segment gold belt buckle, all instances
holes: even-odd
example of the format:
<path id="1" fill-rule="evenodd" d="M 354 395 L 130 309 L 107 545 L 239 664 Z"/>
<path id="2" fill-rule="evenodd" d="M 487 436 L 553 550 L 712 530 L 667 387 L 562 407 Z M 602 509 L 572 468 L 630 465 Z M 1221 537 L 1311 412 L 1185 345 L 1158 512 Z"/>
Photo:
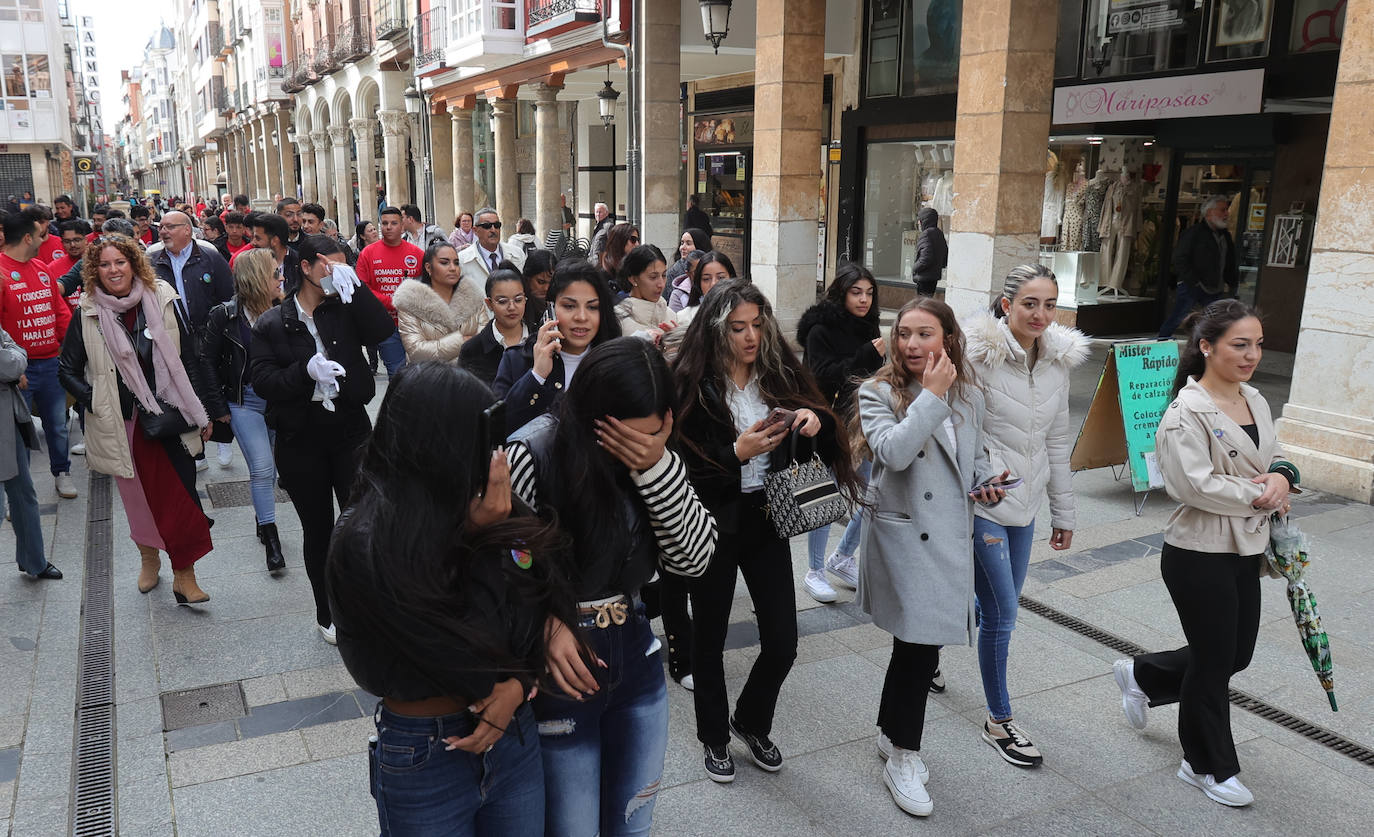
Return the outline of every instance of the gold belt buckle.
<path id="1" fill-rule="evenodd" d="M 603 629 L 607 628 L 612 624 L 619 626 L 626 623 L 628 607 L 625 602 L 613 602 L 609 603 L 594 605 L 593 608 L 596 612 L 595 624 L 598 628 Z"/>

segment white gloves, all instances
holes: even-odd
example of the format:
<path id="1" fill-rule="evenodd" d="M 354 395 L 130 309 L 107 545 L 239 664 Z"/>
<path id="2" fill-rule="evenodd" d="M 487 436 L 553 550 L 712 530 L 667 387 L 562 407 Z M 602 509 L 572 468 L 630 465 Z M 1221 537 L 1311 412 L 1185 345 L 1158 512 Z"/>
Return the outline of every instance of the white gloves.
<path id="1" fill-rule="evenodd" d="M 338 363 L 330 360 L 321 353 L 317 352 L 307 363 L 307 373 L 316 383 L 313 399 L 322 402 L 322 406 L 331 412 L 335 410 L 333 400 L 339 393 L 338 378 L 346 376 L 346 370 Z"/>
<path id="2" fill-rule="evenodd" d="M 335 264 L 331 270 L 331 279 L 338 296 L 341 301 L 346 304 L 350 303 L 354 290 L 362 284 L 354 269 L 345 264 Z"/>

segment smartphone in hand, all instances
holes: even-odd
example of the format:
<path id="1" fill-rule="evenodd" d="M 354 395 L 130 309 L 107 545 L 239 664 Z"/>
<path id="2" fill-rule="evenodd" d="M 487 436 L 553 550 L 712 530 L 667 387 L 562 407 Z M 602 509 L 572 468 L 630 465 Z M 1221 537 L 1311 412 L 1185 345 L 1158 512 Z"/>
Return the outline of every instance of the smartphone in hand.
<path id="1" fill-rule="evenodd" d="M 968 492 L 970 498 L 977 499 L 978 494 L 985 488 L 1000 489 L 1004 491 L 1020 486 L 1023 482 L 1022 479 L 1009 475 L 1005 481 L 990 480 L 981 484 Z"/>
<path id="2" fill-rule="evenodd" d="M 474 494 L 481 497 L 485 493 L 490 474 L 491 453 L 506 442 L 505 400 L 498 400 L 482 411 L 478 428 L 480 459 L 477 465 L 474 488 Z"/>
<path id="3" fill-rule="evenodd" d="M 796 412 L 780 407 L 775 407 L 765 420 L 761 429 L 765 430 L 777 427 L 790 428 L 796 418 Z"/>

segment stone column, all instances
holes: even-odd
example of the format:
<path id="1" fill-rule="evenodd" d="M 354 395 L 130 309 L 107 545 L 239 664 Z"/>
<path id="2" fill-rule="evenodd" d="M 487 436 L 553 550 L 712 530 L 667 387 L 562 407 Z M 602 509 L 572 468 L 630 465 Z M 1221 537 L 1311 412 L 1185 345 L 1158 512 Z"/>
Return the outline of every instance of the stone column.
<path id="1" fill-rule="evenodd" d="M 434 223 L 445 229 L 450 228 L 454 217 L 448 211 L 453 202 L 454 186 L 454 169 L 457 163 L 449 152 L 452 142 L 452 120 L 446 112 L 428 114 L 430 130 L 430 157 L 432 169 L 434 204 L 432 210 L 435 217 L 426 219 L 426 223 Z M 430 211 L 422 206 L 422 211 Z"/>
<path id="2" fill-rule="evenodd" d="M 474 157 L 472 137 L 472 108 L 454 107 L 448 108 L 451 119 L 451 155 L 453 159 L 454 176 L 453 215 L 456 220 L 458 213 L 474 211 Z"/>
<path id="3" fill-rule="evenodd" d="M 274 196 L 279 192 L 285 195 L 289 191 L 282 186 L 284 181 L 280 150 L 280 145 L 284 143 L 284 135 L 281 131 L 279 118 L 275 113 L 264 118 L 264 152 L 266 160 L 267 182 L 269 195 Z"/>
<path id="4" fill-rule="evenodd" d="M 269 175 L 267 167 L 267 157 L 265 133 L 265 119 L 260 116 L 254 120 L 254 162 L 257 175 L 255 180 L 260 198 L 271 200 L 272 194 L 269 183 Z"/>
<path id="5" fill-rule="evenodd" d="M 1300 468 L 1303 486 L 1330 492 L 1364 503 L 1374 502 L 1374 354 L 1374 243 L 1369 234 L 1374 225 L 1374 209 L 1368 196 L 1374 192 L 1374 146 L 1368 141 L 1368 114 L 1374 105 L 1374 23 L 1367 4 L 1358 24 L 1347 26 L 1338 66 L 1314 237 L 1294 368 L 1303 372 L 1293 375 L 1289 399 L 1278 422 L 1278 438 L 1287 458 Z"/>
<path id="6" fill-rule="evenodd" d="M 315 201 L 324 206 L 329 206 L 332 201 L 332 179 L 330 174 L 332 167 L 332 146 L 327 129 L 318 129 L 311 132 L 311 139 L 315 157 L 316 191 Z"/>
<path id="7" fill-rule="evenodd" d="M 519 190 L 515 146 L 516 133 L 515 116 L 516 100 L 499 98 L 492 101 L 495 142 L 495 168 L 496 208 L 503 222 L 513 228 L 516 220 L 520 217 Z"/>
<path id="8" fill-rule="evenodd" d="M 356 158 L 360 220 L 377 221 L 375 169 L 375 155 L 373 139 L 374 121 L 366 118 L 355 118 L 350 120 L 349 126 L 353 133 L 356 152 Z"/>
<path id="9" fill-rule="evenodd" d="M 290 115 L 286 110 L 278 109 L 276 126 L 278 145 L 277 151 L 279 162 L 279 169 L 283 195 L 295 196 L 297 184 L 296 180 L 294 155 L 292 145 L 286 139 L 288 132 L 291 128 Z"/>
<path id="10" fill-rule="evenodd" d="M 677 241 L 682 232 L 680 224 L 684 198 L 681 193 L 681 40 L 680 7 L 667 3 L 646 2 L 641 7 L 643 25 L 640 32 L 642 46 L 638 52 L 642 66 L 640 125 L 641 166 L 643 190 L 642 199 L 641 239 L 646 242 L 669 243 Z M 814 145 L 798 163 L 805 161 L 812 171 L 812 189 L 819 199 L 819 134 Z M 815 123 L 819 131 L 821 88 L 798 88 L 798 95 L 809 97 L 814 92 L 817 98 Z M 814 68 L 817 84 L 824 76 L 819 66 Z M 824 35 L 823 2 L 819 33 Z"/>
<path id="11" fill-rule="evenodd" d="M 825 0 L 758 0 L 755 66 L 755 123 L 752 220 L 750 234 L 751 264 L 736 266 L 742 274 L 747 273 L 771 301 L 785 334 L 792 334 L 803 311 L 815 302 L 816 261 L 820 194 L 819 166 L 822 116 Z M 665 240 L 673 242 L 677 229 Z"/>
<path id="12" fill-rule="evenodd" d="M 1013 266 L 1036 262 L 1043 200 L 1044 171 L 1053 97 L 1053 68 L 1059 4 L 1056 0 L 985 0 L 964 5 L 962 26 L 954 169 L 954 212 L 952 217 L 946 300 L 962 318 L 987 305 Z"/>
<path id="13" fill-rule="evenodd" d="M 353 226 L 354 220 L 352 179 L 350 165 L 350 131 L 347 125 L 332 125 L 327 130 L 333 145 L 334 181 L 336 205 L 335 220 L 341 230 Z"/>
<path id="14" fill-rule="evenodd" d="M 223 173 L 225 174 L 226 183 L 231 196 L 237 186 L 237 173 L 235 153 L 235 137 L 231 128 L 227 128 L 220 142 L 222 149 L 221 156 Z"/>
<path id="15" fill-rule="evenodd" d="M 314 200 L 317 183 L 316 182 L 314 157 L 310 135 L 306 133 L 296 133 L 295 147 L 301 161 L 301 183 L 302 199 L 307 202 Z"/>
<path id="16" fill-rule="evenodd" d="M 542 243 L 549 232 L 561 228 L 562 218 L 559 197 L 561 189 L 561 162 L 568 149 L 560 143 L 559 118 L 559 109 L 556 97 L 562 85 L 536 84 L 536 107 L 535 116 L 536 138 L 536 211 L 533 219 L 538 240 Z"/>
<path id="17" fill-rule="evenodd" d="M 406 151 L 410 128 L 407 115 L 404 111 L 385 110 L 379 111 L 378 116 L 381 120 L 384 136 L 384 151 L 386 174 L 386 193 L 388 206 L 398 206 L 410 202 L 409 186 L 406 165 Z"/>

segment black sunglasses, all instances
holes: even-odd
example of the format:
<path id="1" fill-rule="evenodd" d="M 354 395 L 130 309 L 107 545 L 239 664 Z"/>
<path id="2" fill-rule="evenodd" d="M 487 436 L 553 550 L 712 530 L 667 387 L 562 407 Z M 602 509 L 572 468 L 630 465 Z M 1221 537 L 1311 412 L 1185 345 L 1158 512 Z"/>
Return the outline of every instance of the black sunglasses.
<path id="1" fill-rule="evenodd" d="M 495 222 L 488 222 L 478 223 L 473 226 L 483 229 L 496 229 L 498 230 L 502 228 L 502 223 L 499 221 Z"/>

